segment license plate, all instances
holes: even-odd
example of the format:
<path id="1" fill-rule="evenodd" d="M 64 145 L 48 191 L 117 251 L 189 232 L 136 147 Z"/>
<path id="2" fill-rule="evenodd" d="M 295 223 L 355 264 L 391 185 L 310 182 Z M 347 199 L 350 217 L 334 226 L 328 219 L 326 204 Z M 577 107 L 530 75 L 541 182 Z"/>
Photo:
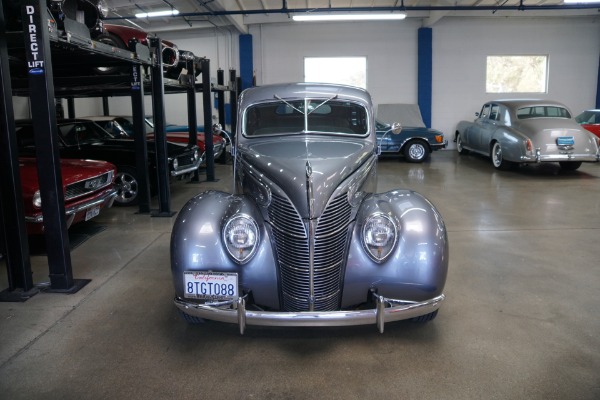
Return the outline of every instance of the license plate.
<path id="1" fill-rule="evenodd" d="M 574 137 L 570 136 L 571 137 L 558 137 L 556 141 L 558 146 L 563 145 L 574 145 Z"/>
<path id="2" fill-rule="evenodd" d="M 99 215 L 100 211 L 100 207 L 95 207 L 88 210 L 87 210 L 85 218 L 85 221 L 90 220 L 90 219 L 95 217 L 95 216 Z"/>
<path id="3" fill-rule="evenodd" d="M 189 298 L 213 300 L 230 300 L 238 298 L 238 276 L 236 273 L 216 272 L 192 271 L 186 271 L 184 274 L 184 297 Z"/>

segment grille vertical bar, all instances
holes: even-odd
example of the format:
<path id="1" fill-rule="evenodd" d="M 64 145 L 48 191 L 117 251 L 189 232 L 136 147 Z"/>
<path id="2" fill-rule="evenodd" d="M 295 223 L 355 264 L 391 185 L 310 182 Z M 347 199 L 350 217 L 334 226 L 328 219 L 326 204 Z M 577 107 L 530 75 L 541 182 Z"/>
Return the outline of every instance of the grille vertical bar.
<path id="1" fill-rule="evenodd" d="M 309 311 L 310 286 L 309 245 L 305 225 L 292 204 L 287 199 L 273 194 L 271 204 L 269 208 L 269 216 L 272 224 L 279 264 L 284 310 L 289 311 Z M 314 311 L 326 311 L 338 309 L 341 301 L 342 274 L 344 266 L 344 256 L 347 248 L 348 230 L 351 214 L 351 207 L 347 200 L 346 193 L 340 195 L 330 202 L 318 222 L 315 234 L 314 275 Z"/>

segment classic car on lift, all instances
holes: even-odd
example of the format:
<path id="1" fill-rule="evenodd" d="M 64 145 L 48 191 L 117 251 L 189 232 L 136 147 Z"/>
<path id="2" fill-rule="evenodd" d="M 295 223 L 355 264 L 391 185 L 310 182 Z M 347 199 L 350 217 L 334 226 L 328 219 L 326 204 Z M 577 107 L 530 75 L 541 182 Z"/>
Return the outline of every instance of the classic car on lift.
<path id="1" fill-rule="evenodd" d="M 448 267 L 448 245 L 446 229 L 440 214 L 425 197 L 409 189 L 398 189 L 376 194 L 376 172 L 378 151 L 372 102 L 369 93 L 362 89 L 340 85 L 299 83 L 271 85 L 247 89 L 240 95 L 237 130 L 234 140 L 234 192 L 206 191 L 191 198 L 178 214 L 171 236 L 171 267 L 175 290 L 175 304 L 189 322 L 198 322 L 207 319 L 238 324 L 241 333 L 250 325 L 289 326 L 333 326 L 375 324 L 382 333 L 385 323 L 400 320 L 428 321 L 434 318 L 445 297 L 443 293 Z M 391 134 L 399 132 L 399 126 L 393 125 Z"/>
<path id="2" fill-rule="evenodd" d="M 498 100 L 485 103 L 473 122 L 461 121 L 457 126 L 454 139 L 459 155 L 471 151 L 490 157 L 494 166 L 499 169 L 505 169 L 528 163 L 558 162 L 563 170 L 577 170 L 583 162 L 596 162 L 600 161 L 599 140 L 576 123 L 567 107 L 559 102 L 546 100 L 520 100 Z"/>
<path id="3" fill-rule="evenodd" d="M 135 205 L 139 199 L 139 174 L 136 167 L 136 153 L 134 141 L 127 139 L 116 139 L 109 133 L 92 121 L 83 119 L 67 119 L 58 121 L 58 135 L 60 156 L 66 158 L 105 160 L 117 165 L 117 172 L 115 184 L 118 193 L 115 201 L 115 205 Z M 169 174 L 173 178 L 183 178 L 189 176 L 198 169 L 200 160 L 197 146 L 188 146 L 167 142 L 167 150 Z M 35 156 L 34 133 L 32 123 L 28 120 L 16 121 L 16 135 L 20 154 L 26 156 Z M 156 187 L 157 171 L 156 147 L 154 142 L 149 141 L 147 145 L 148 151 L 148 165 L 151 188 Z"/>
<path id="4" fill-rule="evenodd" d="M 585 129 L 591 132 L 600 138 L 600 109 L 592 109 L 584 111 L 575 117 L 575 121 L 581 125 Z"/>
<path id="5" fill-rule="evenodd" d="M 443 149 L 447 147 L 448 141 L 444 139 L 443 133 L 437 130 L 423 127 L 412 127 L 402 126 L 401 132 L 396 135 L 388 135 L 392 125 L 376 120 L 377 138 L 380 143 L 381 149 L 381 155 L 403 155 L 406 161 L 414 163 L 419 163 L 428 160 L 432 152 Z"/>
<path id="6" fill-rule="evenodd" d="M 117 138 L 129 139 L 133 139 L 134 135 L 133 121 L 131 116 L 112 116 L 89 116 L 83 118 L 92 120 Z M 166 124 L 166 140 L 174 143 L 187 144 L 189 140 L 189 134 L 187 130 L 187 126 L 170 124 Z M 217 135 L 213 135 L 213 152 L 215 160 L 223 160 L 225 152 L 225 140 L 221 137 Z M 197 131 L 197 143 L 201 156 L 201 165 L 205 163 L 206 159 L 206 154 L 205 137 L 203 131 Z M 154 125 L 151 117 L 146 117 L 145 120 L 147 136 L 150 140 L 154 140 Z"/>
<path id="7" fill-rule="evenodd" d="M 118 192 L 113 188 L 116 169 L 114 165 L 104 161 L 65 159 L 61 159 L 60 164 L 67 228 L 73 224 L 89 220 L 99 215 L 102 209 L 111 207 Z M 27 233 L 31 235 L 43 234 L 43 220 L 41 199 L 36 162 L 35 158 L 21 157 L 19 161 L 19 165 Z"/>

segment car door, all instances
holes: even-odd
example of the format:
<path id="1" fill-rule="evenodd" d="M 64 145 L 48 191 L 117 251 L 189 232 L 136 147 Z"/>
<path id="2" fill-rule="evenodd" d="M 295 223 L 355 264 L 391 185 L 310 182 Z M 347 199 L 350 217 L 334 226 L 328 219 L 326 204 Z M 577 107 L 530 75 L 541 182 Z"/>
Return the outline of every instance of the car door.
<path id="1" fill-rule="evenodd" d="M 479 152 L 483 151 L 481 147 L 481 140 L 482 132 L 485 128 L 490 112 L 491 106 L 492 105 L 488 103 L 483 105 L 481 111 L 477 116 L 473 124 L 467 129 L 466 133 L 466 137 L 467 145 L 474 150 Z"/>
<path id="2" fill-rule="evenodd" d="M 486 118 L 482 118 L 481 123 L 479 134 L 479 139 L 478 148 L 483 152 L 488 152 L 490 148 L 490 143 L 492 139 L 494 133 L 498 128 L 499 123 L 500 125 L 500 108 L 498 104 L 493 104 L 489 104 L 489 112 Z"/>

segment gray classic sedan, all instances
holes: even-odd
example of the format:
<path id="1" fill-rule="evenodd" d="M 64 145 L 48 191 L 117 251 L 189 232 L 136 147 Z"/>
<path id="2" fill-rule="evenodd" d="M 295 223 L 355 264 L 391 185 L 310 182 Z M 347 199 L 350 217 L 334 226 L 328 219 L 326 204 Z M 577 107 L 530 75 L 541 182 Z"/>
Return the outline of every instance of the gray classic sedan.
<path id="1" fill-rule="evenodd" d="M 462 121 L 457 125 L 454 139 L 458 152 L 462 154 L 471 151 L 491 157 L 494 168 L 505 169 L 525 163 L 558 162 L 564 170 L 575 170 L 581 166 L 582 162 L 598 162 L 600 158 L 598 138 L 577 124 L 567 107 L 558 102 L 546 100 L 499 100 L 485 103 L 474 122 Z"/>
<path id="2" fill-rule="evenodd" d="M 445 296 L 443 292 L 448 268 L 448 245 L 446 229 L 439 212 L 425 197 L 411 190 L 399 189 L 376 194 L 377 140 L 371 97 L 365 90 L 348 86 L 298 83 L 269 85 L 247 89 L 240 95 L 237 127 L 232 154 L 234 163 L 234 194 L 208 190 L 189 200 L 176 219 L 171 236 L 171 267 L 175 290 L 175 304 L 190 323 L 207 319 L 237 324 L 242 334 L 248 325 L 289 326 L 339 326 L 373 324 L 383 333 L 385 323 L 399 320 L 428 321 L 434 319 Z M 393 124 L 388 134 L 399 134 L 399 125 Z"/>

